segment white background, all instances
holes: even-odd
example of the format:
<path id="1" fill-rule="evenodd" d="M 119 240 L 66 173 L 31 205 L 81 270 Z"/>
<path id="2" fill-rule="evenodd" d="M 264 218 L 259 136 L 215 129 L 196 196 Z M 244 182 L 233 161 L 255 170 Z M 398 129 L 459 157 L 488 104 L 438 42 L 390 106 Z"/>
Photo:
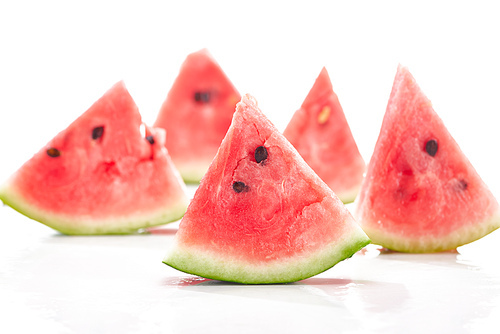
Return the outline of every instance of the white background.
<path id="1" fill-rule="evenodd" d="M 0 183 L 119 80 L 124 80 L 147 123 L 152 124 L 186 54 L 207 47 L 240 92 L 255 95 L 262 110 L 282 130 L 304 99 L 322 67 L 326 66 L 363 157 L 368 161 L 376 141 L 398 63 L 408 67 L 467 156 L 496 195 L 500 199 L 498 115 L 500 111 L 500 12 L 495 2 L 475 1 L 343 1 L 253 1 L 246 3 L 234 1 L 43 1 L 1 1 L 0 11 Z M 459 254 L 378 254 L 377 249 L 343 262 L 317 277 L 296 284 L 250 287 L 193 278 L 161 264 L 161 259 L 177 228 L 177 222 L 168 226 L 163 234 L 113 237 L 66 237 L 5 207 L 0 207 L 0 331 L 11 325 L 20 332 L 60 333 L 139 332 L 221 333 L 308 332 L 344 331 L 353 333 L 450 332 L 485 332 L 500 316 L 500 273 L 497 261 L 499 230 L 479 241 L 459 249 Z"/>
<path id="2" fill-rule="evenodd" d="M 234 1 L 76 1 L 4 1 L 0 6 L 0 178 L 5 179 L 34 153 L 84 111 L 117 81 L 124 80 L 147 123 L 152 123 L 186 55 L 207 47 L 240 92 L 253 94 L 268 117 L 282 130 L 305 97 L 323 66 L 327 68 L 362 155 L 369 160 L 377 137 L 398 63 L 407 66 L 477 170 L 495 192 L 500 191 L 499 162 L 496 146 L 500 141 L 496 115 L 500 112 L 500 19 L 500 12 L 494 2 L 469 1 L 360 1 L 342 2 L 320 1 L 252 1 L 247 3 Z"/>

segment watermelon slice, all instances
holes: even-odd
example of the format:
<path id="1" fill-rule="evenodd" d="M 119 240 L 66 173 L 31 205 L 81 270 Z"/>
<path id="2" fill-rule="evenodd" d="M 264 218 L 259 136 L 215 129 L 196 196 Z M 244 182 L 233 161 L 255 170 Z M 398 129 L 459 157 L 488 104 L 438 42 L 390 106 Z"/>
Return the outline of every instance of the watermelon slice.
<path id="1" fill-rule="evenodd" d="M 164 259 L 164 263 L 185 272 L 209 278 L 245 283 L 270 283 L 291 282 L 318 274 L 350 256 L 369 243 L 369 239 L 356 223 L 347 209 L 331 190 L 308 166 L 293 147 L 259 110 L 255 100 L 247 94 L 237 106 L 231 126 L 212 164 L 202 180 L 188 209 L 180 224 L 173 246 Z"/>
<path id="2" fill-rule="evenodd" d="M 295 113 L 284 131 L 284 135 L 298 151 L 307 163 L 336 194 L 345 204 L 354 201 L 360 187 L 366 167 L 354 139 L 337 96 L 333 90 L 327 70 L 323 68 L 302 105 Z"/>
<path id="3" fill-rule="evenodd" d="M 433 252 L 453 249 L 482 237 L 500 226 L 500 215 L 499 204 L 458 146 L 406 67 L 399 66 L 394 83 L 378 139 L 356 205 L 355 216 L 372 241 L 393 250 L 407 252 Z"/>
<path id="4" fill-rule="evenodd" d="M 221 142 L 230 126 L 236 103 L 240 100 L 240 95 L 220 67 L 206 49 L 188 55 L 160 110 L 154 126 L 166 129 L 167 133 L 167 148 L 175 165 L 181 174 L 185 182 L 198 184 L 214 157 Z"/>
<path id="5" fill-rule="evenodd" d="M 146 128 L 145 134 L 141 134 L 141 117 L 135 104 L 123 83 L 117 83 L 66 129 L 61 132 L 19 169 L 0 189 L 0 200 L 18 211 L 65 234 L 95 234 L 128 233 L 144 227 L 161 224 L 180 219 L 187 208 L 188 201 L 185 191 L 185 186 L 173 165 L 164 146 L 165 136 L 163 129 Z"/>

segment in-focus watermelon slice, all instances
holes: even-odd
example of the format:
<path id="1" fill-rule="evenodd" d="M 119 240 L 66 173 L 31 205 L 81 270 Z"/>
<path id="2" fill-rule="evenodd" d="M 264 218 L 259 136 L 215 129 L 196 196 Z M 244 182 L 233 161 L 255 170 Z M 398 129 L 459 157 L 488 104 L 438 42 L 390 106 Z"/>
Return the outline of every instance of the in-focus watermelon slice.
<path id="1" fill-rule="evenodd" d="M 356 223 L 344 205 L 324 182 L 308 166 L 293 147 L 260 111 L 254 99 L 247 94 L 237 106 L 231 126 L 214 160 L 202 181 L 179 227 L 173 246 L 164 259 L 164 263 L 185 272 L 209 278 L 252 284 L 290 282 L 313 276 L 333 266 L 340 261 L 349 257 L 369 243 L 369 239 Z"/>
<path id="2" fill-rule="evenodd" d="M 141 118 L 136 105 L 123 83 L 117 83 L 66 129 L 61 132 L 19 169 L 3 186 L 0 191 L 2 201 L 27 216 L 66 234 L 95 234 L 128 233 L 144 227 L 161 224 L 180 219 L 187 208 L 188 201 L 185 191 L 185 187 L 164 146 L 165 136 L 163 129 L 146 128 L 145 133 L 141 134 Z"/>
<path id="3" fill-rule="evenodd" d="M 407 68 L 400 66 L 398 69 L 378 139 L 356 204 L 355 217 L 373 242 L 394 250 L 408 252 L 433 252 L 453 249 L 482 237 L 500 226 L 500 213 L 497 201 L 472 166 L 433 109 L 430 101 L 426 98 Z"/>
<path id="4" fill-rule="evenodd" d="M 206 49 L 188 55 L 159 112 L 154 126 L 166 129 L 167 133 L 167 148 L 172 159 L 184 180 L 189 183 L 198 183 L 208 168 L 216 153 L 218 148 L 230 125 L 236 104 L 240 99 L 240 95 L 220 67 Z"/>
<path id="5" fill-rule="evenodd" d="M 298 151 L 308 164 L 335 193 L 344 203 L 352 202 L 358 193 L 366 167 L 352 134 L 337 96 L 333 90 L 327 70 L 323 68 L 302 105 L 295 113 L 284 131 L 284 135 Z"/>

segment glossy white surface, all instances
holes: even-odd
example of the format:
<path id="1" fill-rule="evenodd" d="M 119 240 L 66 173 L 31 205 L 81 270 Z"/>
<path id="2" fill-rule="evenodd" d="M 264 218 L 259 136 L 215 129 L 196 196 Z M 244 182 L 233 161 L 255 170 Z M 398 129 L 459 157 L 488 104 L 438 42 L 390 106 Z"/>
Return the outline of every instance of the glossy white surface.
<path id="1" fill-rule="evenodd" d="M 343 332 L 350 333 L 485 333 L 497 325 L 500 314 L 500 273 L 497 252 L 500 235 L 498 231 L 474 243 L 461 247 L 459 251 L 434 254 L 407 254 L 386 252 L 373 244 L 320 275 L 291 284 L 275 285 L 244 285 L 205 279 L 180 272 L 163 264 L 162 259 L 178 227 L 178 222 L 153 230 L 153 233 L 124 236 L 98 236 L 92 237 L 64 236 L 5 207 L 0 207 L 0 218 L 3 228 L 0 238 L 0 311 L 3 328 L 11 328 L 18 333 L 166 333 L 256 333 L 260 332 L 297 333 Z"/>
<path id="2" fill-rule="evenodd" d="M 322 67 L 326 66 L 362 155 L 368 162 L 377 138 L 398 62 L 408 67 L 467 156 L 494 193 L 500 199 L 500 160 L 497 155 L 500 78 L 500 23 L 496 2 L 428 1 L 372 1 L 336 2 L 332 1 L 282 2 L 256 0 L 249 3 L 230 1 L 115 1 L 89 0 L 84 2 L 19 0 L 0 2 L 0 183 L 85 110 L 113 84 L 122 78 L 138 105 L 144 120 L 151 125 L 186 55 L 201 48 L 208 48 L 241 93 L 253 93 L 265 114 L 282 130 L 304 99 Z M 420 254 L 381 253 L 373 246 L 316 277 L 286 285 L 249 286 L 206 280 L 176 271 L 161 262 L 179 223 L 164 226 L 155 233 L 125 236 L 79 237 L 65 236 L 0 205 L 0 333 L 326 333 L 494 333 L 500 318 L 500 273 L 498 257 L 499 231 L 460 249 L 458 253 Z"/>

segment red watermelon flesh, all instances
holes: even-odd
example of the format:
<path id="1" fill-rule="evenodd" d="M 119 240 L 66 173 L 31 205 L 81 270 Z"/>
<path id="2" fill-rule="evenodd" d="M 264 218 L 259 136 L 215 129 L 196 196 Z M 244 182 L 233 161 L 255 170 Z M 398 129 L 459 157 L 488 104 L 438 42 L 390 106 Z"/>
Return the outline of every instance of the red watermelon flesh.
<path id="1" fill-rule="evenodd" d="M 209 278 L 246 283 L 269 283 L 290 282 L 306 278 L 324 271 L 342 260 L 351 256 L 370 241 L 356 223 L 344 205 L 331 190 L 308 166 L 293 147 L 260 111 L 254 99 L 247 94 L 237 106 L 231 126 L 214 160 L 202 181 L 180 225 L 173 247 L 164 259 L 165 263 L 179 270 Z"/>
<path id="2" fill-rule="evenodd" d="M 188 55 L 188 56 L 182 65 L 180 71 L 167 96 L 159 112 L 154 126 L 166 129 L 167 133 L 167 148 L 175 165 L 186 182 L 198 183 L 208 168 L 217 151 L 220 144 L 230 125 L 236 104 L 240 99 L 240 95 L 223 71 L 206 49 Z"/>
<path id="3" fill-rule="evenodd" d="M 327 70 L 323 68 L 321 72 L 299 110 L 297 110 L 284 131 L 284 135 L 298 151 L 307 163 L 336 194 L 345 204 L 354 201 L 360 187 L 365 169 L 365 163 L 358 149 L 337 96 L 333 90 Z"/>
<path id="4" fill-rule="evenodd" d="M 356 203 L 356 218 L 373 242 L 394 250 L 408 252 L 432 252 L 452 249 L 482 237 L 500 226 L 500 213 L 497 201 L 458 146 L 407 68 L 400 66 L 397 72 L 378 140 L 375 147 L 359 197 Z"/>
<path id="5" fill-rule="evenodd" d="M 147 226 L 167 223 L 181 218 L 188 204 L 184 185 L 173 165 L 164 146 L 165 134 L 163 129 L 148 128 L 141 134 L 141 118 L 136 105 L 122 82 L 118 82 L 84 113 L 29 160 L 4 184 L 0 191 L 2 201 L 20 212 L 65 234 L 87 234 L 128 233 Z"/>

